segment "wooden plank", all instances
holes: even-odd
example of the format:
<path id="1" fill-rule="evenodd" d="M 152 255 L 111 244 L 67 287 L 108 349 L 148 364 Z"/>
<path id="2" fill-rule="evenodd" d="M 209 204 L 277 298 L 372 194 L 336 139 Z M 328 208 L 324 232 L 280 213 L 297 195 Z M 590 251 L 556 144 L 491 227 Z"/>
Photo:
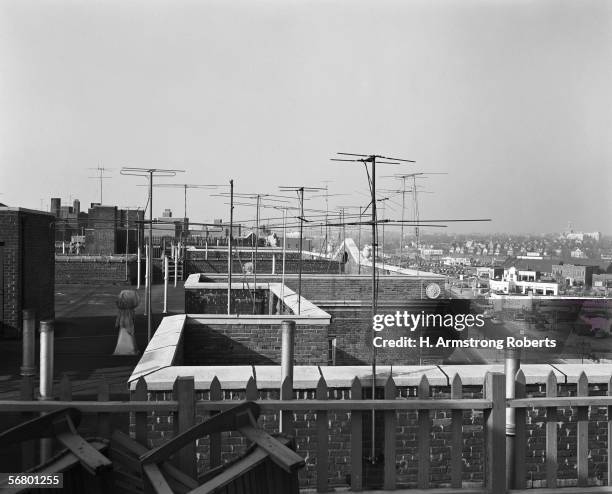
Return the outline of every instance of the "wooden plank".
<path id="1" fill-rule="evenodd" d="M 110 454 L 116 454 L 121 455 L 122 460 L 130 453 L 137 464 L 136 472 L 140 475 L 141 471 L 139 457 L 147 452 L 147 448 L 134 440 L 126 434 L 116 429 L 111 437 Z M 165 476 L 169 479 L 173 478 L 192 489 L 198 486 L 198 482 L 173 466 L 168 462 L 162 462 L 160 467 Z M 130 461 L 129 466 L 133 465 Z M 126 466 L 129 464 L 126 461 Z"/>
<path id="2" fill-rule="evenodd" d="M 506 491 L 506 476 L 505 413 L 506 406 L 505 385 L 505 376 L 500 373 L 492 373 L 488 372 L 485 378 L 485 386 L 484 393 L 486 398 L 490 399 L 493 403 L 493 408 L 484 411 L 485 437 L 485 453 L 486 457 L 485 470 L 485 484 L 492 493 L 502 493 Z"/>
<path id="3" fill-rule="evenodd" d="M 450 448 L 451 480 L 451 486 L 454 488 L 461 488 L 462 484 L 463 448 L 462 434 L 463 418 L 463 412 L 460 410 L 452 410 L 451 415 L 451 444 Z M 462 400 L 462 381 L 458 373 L 455 373 L 451 385 L 451 399 Z"/>
<path id="4" fill-rule="evenodd" d="M 186 431 L 178 435 L 169 441 L 145 454 L 140 457 L 141 462 L 146 463 L 157 463 L 164 461 L 183 447 L 196 439 L 214 432 L 236 430 L 240 427 L 250 423 L 249 417 L 246 412 L 256 418 L 259 416 L 259 408 L 257 404 L 252 402 L 244 402 L 229 410 L 221 413 L 204 422 L 198 424 Z"/>
<path id="5" fill-rule="evenodd" d="M 292 473 L 305 465 L 305 461 L 300 455 L 283 444 L 268 434 L 264 430 L 256 428 L 252 425 L 246 425 L 237 429 L 247 438 L 265 451 L 270 455 L 271 460 L 288 473 Z"/>
<path id="6" fill-rule="evenodd" d="M 557 459 L 557 408 L 553 406 L 546 408 L 546 479 L 548 488 L 556 488 L 557 482 L 557 472 L 558 468 Z M 546 397 L 557 397 L 557 378 L 552 370 L 548 376 L 546 386 Z"/>
<path id="7" fill-rule="evenodd" d="M 177 433 L 182 433 L 189 430 L 195 423 L 195 395 L 194 376 L 188 377 L 176 377 L 174 388 L 175 398 L 179 404 L 175 422 L 177 429 Z M 177 456 L 178 468 L 187 475 L 193 478 L 197 477 L 196 438 L 179 450 Z"/>
<path id="8" fill-rule="evenodd" d="M 590 396 L 586 397 L 548 397 L 534 398 L 514 399 L 508 400 L 508 406 L 514 408 L 543 408 L 552 407 L 561 408 L 585 406 L 601 407 L 606 406 L 612 406 L 612 397 L 608 396 Z"/>
<path id="9" fill-rule="evenodd" d="M 136 411 L 134 414 L 135 418 L 135 437 L 136 441 L 145 446 L 147 445 L 147 411 L 142 412 Z M 143 377 L 140 377 L 137 382 L 135 390 L 131 398 L 136 401 L 146 401 L 148 398 L 147 384 Z M 163 411 L 159 409 L 159 413 L 163 413 Z"/>
<path id="10" fill-rule="evenodd" d="M 586 487 L 588 483 L 588 407 L 578 407 L 577 412 L 577 465 L 578 487 Z M 588 380 L 584 371 L 580 374 L 577 386 L 577 396 L 588 396 Z"/>
<path id="11" fill-rule="evenodd" d="M 248 380 L 245 389 L 245 396 L 246 400 L 250 400 L 253 401 L 258 400 L 259 396 L 259 392 L 257 388 L 256 381 L 252 375 Z M 252 443 L 248 438 L 246 441 L 246 447 L 250 447 Z"/>
<path id="12" fill-rule="evenodd" d="M 327 411 L 317 409 L 316 414 L 317 442 L 317 451 L 316 480 L 317 492 L 327 492 L 328 488 L 328 418 Z M 328 390 L 326 382 L 322 376 L 318 382 L 315 395 L 317 400 L 328 400 Z"/>
<path id="13" fill-rule="evenodd" d="M 45 475 L 68 472 L 72 469 L 79 463 L 79 459 L 74 455 L 69 452 L 38 469 L 36 471 L 38 475 Z M 28 487 L 12 487 L 8 490 L 5 486 L 8 478 L 8 473 L 0 473 L 0 491 L 4 492 L 5 491 L 11 494 L 16 494 L 30 492 L 32 489 Z M 106 450 L 107 446 L 105 443 L 98 441 L 91 441 L 91 446 L 97 450 L 103 452 Z"/>
<path id="14" fill-rule="evenodd" d="M 72 385 L 68 376 L 65 372 L 60 380 L 59 387 L 59 397 L 61 401 L 72 401 Z"/>
<path id="15" fill-rule="evenodd" d="M 514 488 L 519 489 L 526 489 L 526 465 L 527 443 L 527 430 L 526 426 L 527 410 L 523 408 L 517 408 L 515 412 L 516 430 L 515 428 L 514 469 Z M 523 372 L 520 368 L 515 377 L 515 398 L 522 398 L 526 396 L 526 379 Z"/>
<path id="16" fill-rule="evenodd" d="M 492 406 L 491 400 L 482 399 L 465 399 L 458 402 L 448 399 L 424 400 L 413 399 L 409 400 L 267 400 L 259 402 L 261 412 L 277 412 L 284 409 L 294 411 L 312 411 L 355 410 L 362 411 L 381 410 L 450 410 L 454 409 L 469 410 L 485 410 Z M 166 413 L 176 412 L 178 404 L 175 400 L 161 401 L 149 401 L 144 400 L 103 402 L 92 401 L 74 401 L 70 402 L 56 401 L 32 401 L 8 400 L 2 401 L 3 412 L 47 412 L 67 407 L 73 407 L 85 413 L 94 413 L 105 412 L 116 413 L 139 412 L 151 412 L 155 411 Z M 600 396 L 591 396 L 586 398 L 559 398 L 553 399 L 541 398 L 509 401 L 509 406 L 518 407 L 546 407 L 548 402 L 558 406 L 603 406 L 612 405 L 612 397 Z M 225 411 L 230 409 L 240 402 L 229 400 L 219 401 L 197 401 L 196 412 Z"/>
<path id="17" fill-rule="evenodd" d="M 26 440 L 37 439 L 43 437 L 51 437 L 55 434 L 54 425 L 56 421 L 70 418 L 72 423 L 76 426 L 80 423 L 81 413 L 77 409 L 67 408 L 62 408 L 50 412 L 45 415 L 37 417 L 6 430 L 0 434 L 0 447 L 3 447 Z"/>
<path id="18" fill-rule="evenodd" d="M 55 428 L 56 432 L 55 436 L 57 440 L 71 451 L 79 460 L 82 466 L 89 472 L 94 475 L 100 475 L 106 470 L 112 469 L 112 463 L 107 457 L 103 455 L 88 442 L 76 432 L 76 429 L 68 416 L 63 419 L 64 425 L 61 426 L 56 423 Z"/>
<path id="19" fill-rule="evenodd" d="M 214 468 L 221 465 L 221 432 L 212 432 L 210 435 L 210 467 Z M 211 382 L 209 394 L 210 400 L 214 401 L 218 401 L 222 399 L 222 390 L 218 378 L 215 376 Z M 211 412 L 211 417 L 215 414 L 219 412 Z"/>
<path id="20" fill-rule="evenodd" d="M 357 411 L 351 411 L 351 490 L 356 491 L 361 491 L 363 484 L 363 412 Z M 362 397 L 362 386 L 358 377 L 355 377 L 351 386 L 351 400 L 360 400 Z"/>
<path id="21" fill-rule="evenodd" d="M 111 418 L 109 412 L 100 412 L 98 415 L 98 433 L 100 437 L 109 438 L 111 433 Z M 97 397 L 99 402 L 106 402 L 110 400 L 110 389 L 107 381 L 105 380 L 99 384 Z"/>
<path id="22" fill-rule="evenodd" d="M 264 462 L 268 456 L 267 452 L 261 448 L 257 448 L 245 457 L 241 459 L 200 486 L 192 490 L 190 494 L 203 494 L 210 493 L 227 485 L 244 475 L 254 467 Z"/>
<path id="23" fill-rule="evenodd" d="M 608 461 L 607 469 L 608 473 L 608 486 L 612 486 L 612 405 L 610 405 L 607 410 L 608 426 L 608 433 L 607 437 L 608 445 L 607 451 Z M 612 397 L 612 375 L 608 382 L 608 388 L 607 393 L 609 397 Z"/>
<path id="24" fill-rule="evenodd" d="M 422 489 L 429 488 L 430 460 L 430 440 L 431 426 L 429 410 L 418 410 L 418 416 L 417 420 L 418 428 L 417 436 L 418 444 L 418 463 L 417 486 Z M 424 373 L 418 387 L 418 395 L 419 399 L 424 400 L 430 399 L 430 388 L 429 381 Z"/>
<path id="25" fill-rule="evenodd" d="M 384 489 L 393 491 L 396 487 L 396 436 L 397 416 L 395 410 L 384 411 Z M 384 389 L 384 398 L 390 400 L 396 400 L 396 386 L 390 374 L 386 382 Z"/>
<path id="26" fill-rule="evenodd" d="M 142 467 L 143 471 L 143 475 L 146 481 L 145 483 L 151 488 L 153 493 L 158 494 L 174 494 L 171 488 L 160 470 L 157 465 L 153 464 L 143 464 Z"/>

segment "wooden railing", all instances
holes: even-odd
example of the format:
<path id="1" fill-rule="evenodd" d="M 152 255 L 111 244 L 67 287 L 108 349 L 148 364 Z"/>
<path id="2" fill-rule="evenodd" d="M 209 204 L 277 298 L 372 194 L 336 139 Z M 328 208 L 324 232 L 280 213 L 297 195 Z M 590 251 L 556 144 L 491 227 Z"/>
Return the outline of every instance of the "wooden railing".
<path id="1" fill-rule="evenodd" d="M 349 399 L 329 399 L 330 391 L 323 377 L 319 380 L 313 399 L 260 399 L 260 392 L 254 379 L 249 380 L 240 398 L 256 401 L 263 414 L 283 415 L 283 432 L 292 434 L 295 414 L 314 413 L 311 439 L 316 445 L 312 456 L 317 459 L 314 468 L 317 491 L 324 492 L 330 489 L 328 460 L 331 441 L 335 440 L 329 429 L 330 413 L 343 411 L 351 415 L 346 425 L 350 433 L 350 487 L 354 490 L 364 489 L 363 459 L 366 454 L 362 430 L 370 424 L 372 409 L 382 421 L 383 489 L 392 490 L 398 488 L 397 465 L 398 412 L 415 411 L 418 418 L 416 424 L 418 469 L 416 480 L 418 489 L 429 489 L 431 485 L 432 412 L 447 411 L 451 419 L 449 439 L 444 444 L 450 451 L 450 489 L 459 492 L 464 481 L 462 454 L 464 447 L 463 412 L 467 410 L 482 411 L 484 440 L 483 466 L 484 480 L 481 487 L 468 492 L 506 493 L 506 407 L 516 409 L 516 429 L 511 485 L 516 493 L 527 488 L 527 469 L 528 411 L 533 408 L 545 410 L 545 446 L 546 492 L 554 492 L 558 485 L 558 423 L 569 420 L 566 415 L 557 413 L 559 408 L 574 407 L 576 428 L 576 483 L 581 492 L 612 492 L 612 440 L 612 378 L 606 396 L 588 396 L 588 380 L 584 372 L 578 381 L 575 396 L 559 397 L 556 376 L 552 373 L 547 377 L 545 397 L 526 397 L 525 375 L 520 370 L 516 377 L 516 398 L 507 400 L 505 394 L 505 375 L 491 372 L 485 378 L 482 398 L 463 398 L 464 389 L 460 377 L 456 374 L 451 382 L 449 399 L 432 398 L 429 381 L 423 374 L 415 398 L 400 398 L 395 381 L 390 377 L 384 385 L 382 399 L 364 399 L 364 392 L 369 389 L 356 378 L 352 382 Z M 148 428 L 150 415 L 173 415 L 174 436 L 188 429 L 197 422 L 196 416 L 209 417 L 235 406 L 237 399 L 223 399 L 224 393 L 217 377 L 211 381 L 207 400 L 195 399 L 194 381 L 192 377 L 179 377 L 175 382 L 172 400 L 149 402 L 150 394 L 144 379 L 138 381 L 129 401 L 109 401 L 108 388 L 102 385 L 97 401 L 72 400 L 70 381 L 63 379 L 59 386 L 59 401 L 34 401 L 32 384 L 25 381 L 21 400 L 0 402 L 0 412 L 41 413 L 67 406 L 76 408 L 83 413 L 97 416 L 98 435 L 109 438 L 111 413 L 132 413 L 132 434 L 139 443 L 146 445 L 152 443 Z M 606 407 L 608 427 L 607 454 L 607 486 L 589 487 L 589 459 L 588 418 L 589 407 Z M 195 441 L 181 450 L 178 461 L 182 471 L 195 475 L 197 470 Z M 222 437 L 220 433 L 212 433 L 208 445 L 208 466 L 213 469 L 222 463 Z M 292 396 L 290 382 L 284 381 L 280 396 Z"/>

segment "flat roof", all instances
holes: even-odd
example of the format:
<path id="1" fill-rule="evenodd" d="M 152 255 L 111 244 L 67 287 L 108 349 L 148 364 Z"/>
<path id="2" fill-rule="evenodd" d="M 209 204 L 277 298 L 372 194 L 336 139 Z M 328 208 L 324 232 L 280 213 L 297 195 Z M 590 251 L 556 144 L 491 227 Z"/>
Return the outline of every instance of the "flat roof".
<path id="1" fill-rule="evenodd" d="M 0 213 L 5 212 L 21 212 L 33 214 L 45 215 L 49 216 L 54 217 L 53 213 L 45 211 L 37 210 L 30 209 L 21 207 L 15 207 L 3 206 L 5 207 L 0 207 Z"/>

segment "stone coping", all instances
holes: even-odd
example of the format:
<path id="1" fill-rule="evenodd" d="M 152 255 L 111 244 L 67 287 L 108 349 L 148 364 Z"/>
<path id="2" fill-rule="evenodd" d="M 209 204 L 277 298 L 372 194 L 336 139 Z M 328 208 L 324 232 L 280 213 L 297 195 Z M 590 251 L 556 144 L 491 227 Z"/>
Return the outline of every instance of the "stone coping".
<path id="1" fill-rule="evenodd" d="M 228 320 L 240 319 L 242 324 L 249 324 L 249 322 L 242 322 L 251 320 L 251 324 L 264 323 L 262 324 L 276 323 L 283 320 L 294 320 L 298 322 L 304 319 L 309 324 L 329 325 L 331 315 L 302 296 L 300 298 L 300 312 L 298 316 L 298 296 L 296 292 L 280 283 L 262 282 L 248 284 L 240 282 L 232 282 L 231 290 L 253 289 L 258 290 L 268 290 L 283 301 L 285 305 L 293 314 L 273 315 L 239 315 L 205 314 L 189 315 L 189 317 L 200 320 L 207 319 L 213 319 L 222 323 Z M 227 290 L 228 282 L 199 282 L 200 273 L 190 275 L 185 283 L 185 290 L 207 289 L 220 290 Z"/>
<path id="2" fill-rule="evenodd" d="M 169 366 L 143 375 L 150 391 L 171 391 L 176 377 L 194 376 L 196 390 L 209 390 L 211 381 L 215 376 L 219 379 L 222 389 L 243 390 L 251 377 L 255 378 L 258 389 L 280 389 L 281 370 L 280 366 Z M 377 386 L 383 386 L 391 374 L 397 386 L 418 386 L 424 373 L 432 386 L 448 386 L 456 373 L 461 377 L 463 385 L 482 386 L 487 372 L 503 372 L 503 365 L 425 365 L 421 366 L 377 366 Z M 371 385 L 371 366 L 318 366 L 294 366 L 294 390 L 315 390 L 320 377 L 324 378 L 329 388 L 350 388 L 354 378 L 359 377 L 364 388 Z M 559 384 L 576 384 L 580 375 L 584 370 L 590 384 L 608 384 L 612 375 L 612 364 L 526 364 L 520 367 L 525 374 L 527 384 L 545 384 L 551 370 L 555 375 Z M 135 389 L 136 380 L 139 376 L 133 375 L 129 378 L 130 389 Z"/>
<path id="3" fill-rule="evenodd" d="M 310 273 L 304 272 L 302 275 L 302 279 L 319 279 L 323 280 L 328 279 L 336 281 L 340 279 L 345 278 L 352 280 L 357 279 L 366 279 L 371 281 L 372 277 L 371 274 L 343 273 Z M 189 276 L 204 276 L 213 280 L 227 280 L 227 274 L 212 273 L 204 272 L 191 275 Z M 281 272 L 274 273 L 258 273 L 257 278 L 263 280 L 281 278 L 282 274 Z M 399 273 L 394 275 L 391 279 L 395 280 L 404 279 L 414 280 L 416 276 L 412 275 Z M 285 273 L 285 279 L 298 279 L 299 274 L 295 273 Z M 427 272 L 423 272 L 422 279 L 426 280 L 435 279 L 425 275 Z M 380 281 L 391 278 L 389 277 L 381 276 Z M 251 280 L 253 275 L 249 275 Z M 440 280 L 437 276 L 435 280 Z"/>
<path id="4" fill-rule="evenodd" d="M 128 380 L 130 382 L 137 380 L 139 377 L 144 376 L 170 366 L 174 363 L 177 348 L 180 344 L 182 339 L 182 333 L 187 319 L 187 315 L 177 315 L 163 318 L 154 335 L 150 341 Z"/>

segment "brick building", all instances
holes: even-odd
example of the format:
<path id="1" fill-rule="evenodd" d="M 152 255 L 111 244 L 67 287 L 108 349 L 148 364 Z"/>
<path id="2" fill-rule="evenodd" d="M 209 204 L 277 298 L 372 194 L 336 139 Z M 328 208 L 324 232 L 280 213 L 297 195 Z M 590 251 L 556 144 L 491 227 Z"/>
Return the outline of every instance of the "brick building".
<path id="1" fill-rule="evenodd" d="M 135 253 L 137 249 L 138 235 L 140 235 L 140 245 L 144 244 L 142 223 L 145 213 L 141 210 L 126 210 L 120 209 L 116 206 L 108 206 L 92 203 L 89 209 L 86 233 L 86 253 L 94 255 L 98 254 L 105 255 L 120 253 L 125 253 L 126 243 L 126 235 L 129 235 L 128 248 L 130 253 Z"/>
<path id="2" fill-rule="evenodd" d="M 54 272 L 55 268 L 54 247 L 54 216 L 50 213 L 14 207 L 0 207 L 0 338 L 13 338 L 18 336 L 21 330 L 22 310 L 31 308 L 35 310 L 37 319 L 53 318 L 54 314 Z"/>
<path id="3" fill-rule="evenodd" d="M 562 283 L 571 286 L 591 286 L 595 267 L 591 266 L 570 264 L 558 264 L 552 266 L 552 271 L 553 277 Z"/>

